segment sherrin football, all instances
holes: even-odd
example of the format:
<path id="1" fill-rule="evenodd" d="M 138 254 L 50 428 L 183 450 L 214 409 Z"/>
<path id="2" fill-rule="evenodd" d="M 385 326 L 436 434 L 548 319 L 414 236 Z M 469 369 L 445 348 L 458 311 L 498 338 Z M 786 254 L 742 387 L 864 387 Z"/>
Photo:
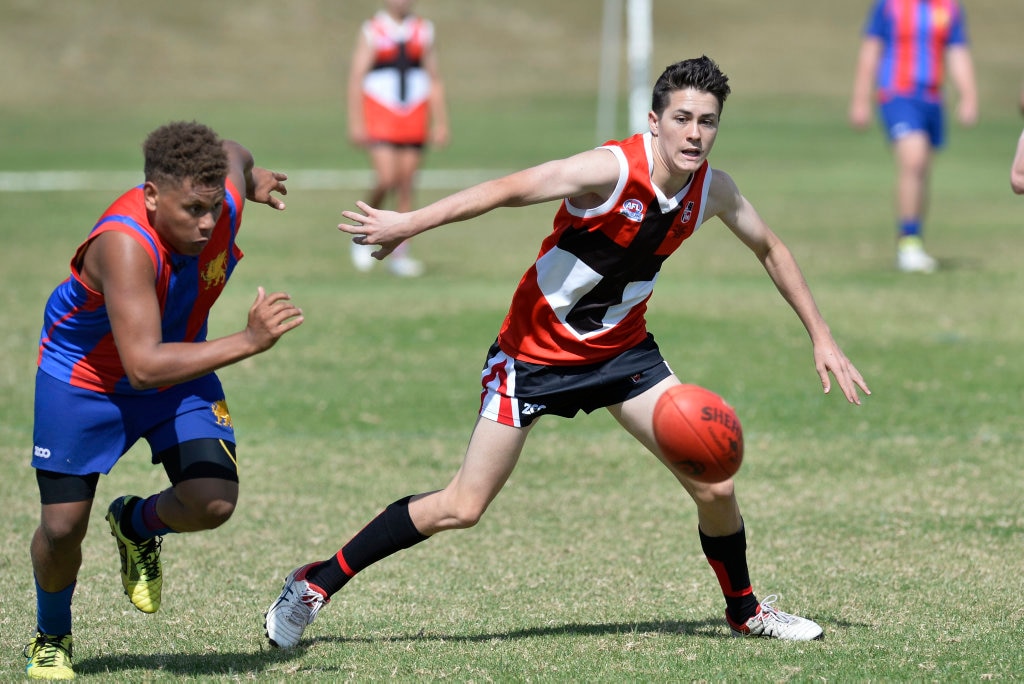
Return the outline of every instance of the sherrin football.
<path id="1" fill-rule="evenodd" d="M 733 408 L 719 395 L 703 387 L 690 384 L 671 386 L 662 395 L 655 406 L 653 421 L 655 438 L 665 457 L 691 479 L 706 483 L 721 482 L 735 475 L 741 466 L 744 448 L 741 424 Z"/>

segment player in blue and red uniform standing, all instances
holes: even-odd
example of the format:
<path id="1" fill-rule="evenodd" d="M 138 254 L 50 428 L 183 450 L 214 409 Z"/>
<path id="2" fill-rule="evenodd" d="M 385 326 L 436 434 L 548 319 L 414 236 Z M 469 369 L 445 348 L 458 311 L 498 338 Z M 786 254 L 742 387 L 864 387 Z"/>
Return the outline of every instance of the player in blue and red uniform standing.
<path id="1" fill-rule="evenodd" d="M 385 258 L 404 240 L 435 227 L 473 218 L 499 207 L 518 207 L 561 199 L 552 231 L 513 295 L 511 307 L 482 370 L 481 408 L 461 467 L 446 488 L 401 499 L 390 505 L 332 557 L 295 568 L 267 613 L 265 626 L 272 645 L 292 648 L 323 605 L 357 573 L 373 563 L 440 532 L 474 526 L 511 475 L 532 426 L 543 415 L 570 416 L 603 408 L 670 470 L 696 503 L 700 543 L 725 595 L 727 621 L 733 634 L 796 640 L 818 639 L 823 630 L 812 621 L 774 609 L 775 596 L 757 600 L 748 575 L 744 524 L 731 480 L 715 484 L 696 483 L 665 459 L 653 436 L 653 411 L 659 397 L 678 382 L 646 328 L 645 311 L 662 263 L 706 222 L 717 216 L 759 259 L 808 332 L 813 346 L 813 360 L 826 393 L 831 390 L 830 372 L 849 402 L 860 403 L 858 389 L 868 393 L 867 385 L 834 340 L 791 253 L 739 191 L 730 176 L 709 166 L 707 159 L 717 136 L 723 103 L 730 91 L 727 79 L 710 59 L 703 57 L 668 66 L 654 87 L 648 132 L 469 188 L 411 213 L 386 212 L 358 203 L 359 211 L 342 212 L 353 224 L 339 226 L 361 244 L 381 245 L 375 256 Z"/>
<path id="2" fill-rule="evenodd" d="M 958 119 L 963 126 L 974 126 L 978 115 L 976 87 L 963 7 L 958 0 L 876 0 L 869 16 L 859 54 L 849 115 L 851 124 L 858 129 L 865 129 L 872 119 L 872 93 L 877 89 L 877 102 L 887 137 L 892 146 L 897 167 L 896 202 L 898 224 L 897 265 L 902 272 L 933 272 L 938 262 L 923 249 L 922 226 L 928 203 L 928 190 L 933 153 L 945 144 L 945 127 L 942 92 L 947 68 L 959 94 Z"/>
<path id="3" fill-rule="evenodd" d="M 398 212 L 410 211 L 414 206 L 415 181 L 427 144 L 439 147 L 447 144 L 449 135 L 444 89 L 437 60 L 434 23 L 412 12 L 413 0 L 385 0 L 384 8 L 363 24 L 354 48 L 348 83 L 347 98 L 349 138 L 355 144 L 368 150 L 374 172 L 374 184 L 367 202 L 373 206 L 383 206 L 388 197 L 393 197 Z M 390 272 L 401 277 L 417 277 L 423 272 L 423 264 L 410 256 L 407 242 L 387 263 Z M 373 268 L 372 248 L 353 243 L 351 255 L 356 269 L 366 272 Z"/>
<path id="4" fill-rule="evenodd" d="M 222 140 L 209 128 L 197 123 L 175 122 L 154 130 L 144 142 L 145 182 L 122 195 L 102 215 L 70 261 L 70 276 L 56 287 L 46 305 L 38 352 L 33 459 L 41 500 L 41 521 L 30 543 L 36 585 L 38 634 L 25 650 L 30 678 L 73 678 L 71 602 L 82 560 L 81 548 L 98 482 L 139 439 L 148 440 L 155 462 L 163 465 L 172 486 L 148 497 L 122 496 L 109 505 L 107 519 L 121 555 L 122 586 L 136 608 L 149 614 L 160 608 L 162 583 L 160 552 L 163 535 L 217 528 L 232 515 L 239 491 L 233 425 L 215 370 L 270 349 L 282 335 L 303 323 L 302 314 L 286 293 L 258 291 L 243 331 L 207 341 L 207 317 L 243 254 L 236 244 L 246 198 L 282 211 L 284 204 L 271 192 L 285 193 L 285 175 L 255 166 L 251 152 L 235 142 Z"/>

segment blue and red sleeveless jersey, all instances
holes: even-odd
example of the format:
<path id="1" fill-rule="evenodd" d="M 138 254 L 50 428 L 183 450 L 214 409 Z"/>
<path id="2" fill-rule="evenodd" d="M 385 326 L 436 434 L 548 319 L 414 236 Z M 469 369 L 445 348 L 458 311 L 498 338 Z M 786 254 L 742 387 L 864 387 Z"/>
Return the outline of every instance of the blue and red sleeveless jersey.
<path id="1" fill-rule="evenodd" d="M 185 256 L 172 251 L 149 223 L 141 185 L 126 192 L 105 211 L 71 260 L 70 276 L 56 287 L 46 303 L 37 360 L 40 370 L 71 385 L 99 392 L 119 394 L 147 394 L 158 390 L 134 390 L 128 381 L 114 341 L 103 295 L 87 286 L 81 277 L 80 269 L 84 253 L 91 241 L 104 232 L 117 231 L 131 236 L 148 254 L 156 274 L 154 285 L 162 313 L 162 339 L 166 342 L 200 342 L 206 339 L 208 314 L 242 255 L 235 242 L 242 216 L 243 199 L 233 184 L 227 180 L 224 207 L 208 243 L 199 256 Z"/>
<path id="2" fill-rule="evenodd" d="M 896 97 L 909 97 L 934 102 L 940 101 L 945 69 L 944 61 L 946 50 L 950 45 L 967 45 L 966 22 L 962 6 L 958 0 L 878 0 L 868 20 L 864 33 L 882 41 L 884 47 L 877 77 L 879 99 L 884 102 Z"/>
<path id="3" fill-rule="evenodd" d="M 554 230 L 542 244 L 537 260 L 521 279 L 498 337 L 500 349 L 517 360 L 546 365 L 578 365 L 605 361 L 647 339 L 645 311 L 662 263 L 701 225 L 712 173 L 706 160 L 674 197 L 666 197 L 652 182 L 653 156 L 649 132 L 601 146 L 615 154 L 620 163 L 620 175 L 614 194 L 600 206 L 582 210 L 564 199 L 554 219 Z"/>

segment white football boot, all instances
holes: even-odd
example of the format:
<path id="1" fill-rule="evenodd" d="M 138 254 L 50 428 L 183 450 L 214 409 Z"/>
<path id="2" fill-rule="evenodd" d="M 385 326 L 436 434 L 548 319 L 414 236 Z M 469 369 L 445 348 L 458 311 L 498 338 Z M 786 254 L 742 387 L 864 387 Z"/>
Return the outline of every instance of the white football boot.
<path id="1" fill-rule="evenodd" d="M 777 595 L 770 595 L 759 604 L 757 613 L 746 621 L 743 625 L 737 625 L 727 618 L 731 628 L 732 636 L 737 637 L 752 636 L 785 640 L 800 641 L 823 639 L 823 629 L 816 623 L 811 620 L 779 611 L 773 606 L 777 599 Z"/>
<path id="2" fill-rule="evenodd" d="M 925 252 L 920 238 L 912 236 L 899 239 L 897 257 L 897 266 L 900 271 L 906 273 L 932 273 L 936 271 L 938 266 L 937 260 Z"/>
<path id="3" fill-rule="evenodd" d="M 269 608 L 266 613 L 265 628 L 270 645 L 277 648 L 288 649 L 297 645 L 307 625 L 312 623 L 320 609 L 330 601 L 323 590 L 305 579 L 306 574 L 313 564 L 308 564 L 292 571 L 287 577 L 280 596 Z"/>

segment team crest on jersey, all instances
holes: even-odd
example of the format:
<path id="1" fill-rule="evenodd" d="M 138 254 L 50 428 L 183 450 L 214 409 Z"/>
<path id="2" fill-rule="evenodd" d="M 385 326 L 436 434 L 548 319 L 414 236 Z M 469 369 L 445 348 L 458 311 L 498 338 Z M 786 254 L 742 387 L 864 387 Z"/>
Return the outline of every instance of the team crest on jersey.
<path id="1" fill-rule="evenodd" d="M 210 405 L 211 410 L 215 417 L 218 425 L 229 427 L 233 427 L 232 420 L 226 404 L 226 400 L 222 399 Z"/>
<path id="2" fill-rule="evenodd" d="M 683 210 L 680 214 L 680 218 L 679 222 L 673 225 L 671 229 L 671 233 L 674 238 L 678 238 L 685 230 L 692 217 L 692 213 L 695 207 L 695 202 L 691 200 L 687 202 Z"/>
<path id="3" fill-rule="evenodd" d="M 644 206 L 642 202 L 636 199 L 628 199 L 623 202 L 621 211 L 620 213 L 629 219 L 637 222 L 642 221 L 644 214 Z"/>
<path id="4" fill-rule="evenodd" d="M 681 222 L 685 224 L 690 221 L 695 204 L 693 200 L 688 201 L 681 216 Z"/>
<path id="5" fill-rule="evenodd" d="M 201 275 L 203 281 L 206 289 L 220 285 L 224 283 L 226 279 L 227 265 L 227 252 L 225 249 L 207 264 Z"/>

